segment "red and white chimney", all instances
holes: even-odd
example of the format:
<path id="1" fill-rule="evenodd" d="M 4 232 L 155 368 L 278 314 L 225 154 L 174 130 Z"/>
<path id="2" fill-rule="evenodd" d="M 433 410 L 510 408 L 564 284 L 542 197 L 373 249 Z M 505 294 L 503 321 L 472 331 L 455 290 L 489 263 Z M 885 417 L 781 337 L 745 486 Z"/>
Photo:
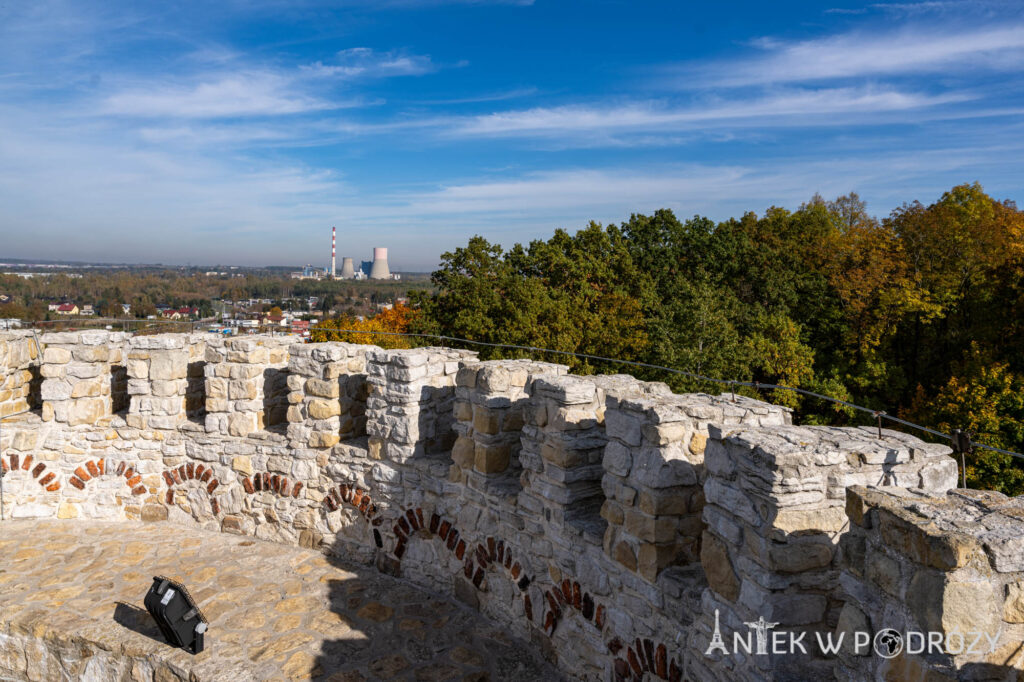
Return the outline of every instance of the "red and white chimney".
<path id="1" fill-rule="evenodd" d="M 331 266 L 331 277 L 334 278 L 336 273 L 335 274 L 336 254 L 336 228 L 332 226 L 332 243 Z"/>

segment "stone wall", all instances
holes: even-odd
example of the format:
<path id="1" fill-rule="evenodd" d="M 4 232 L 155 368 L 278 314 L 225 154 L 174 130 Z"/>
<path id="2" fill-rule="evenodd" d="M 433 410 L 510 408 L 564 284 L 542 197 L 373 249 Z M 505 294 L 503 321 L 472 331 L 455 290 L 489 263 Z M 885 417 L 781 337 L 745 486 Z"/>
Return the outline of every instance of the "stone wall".
<path id="1" fill-rule="evenodd" d="M 47 333 L 39 336 L 44 349 L 41 368 L 42 383 L 40 392 L 43 420 L 67 424 L 71 426 L 94 424 L 103 417 L 125 406 L 126 375 L 124 369 L 124 346 L 128 337 L 125 332 L 92 331 Z"/>
<path id="2" fill-rule="evenodd" d="M 734 429 L 713 426 L 705 457 L 708 477 L 704 485 L 706 530 L 700 557 L 710 586 L 704 596 L 706 633 L 714 620 L 706 615 L 718 613 L 724 631 L 747 633 L 746 624 L 762 618 L 777 625 L 775 631 L 827 632 L 836 627 L 843 599 L 839 589 L 839 539 L 850 525 L 845 512 L 847 486 L 857 484 L 883 485 L 901 483 L 942 493 L 956 486 L 957 469 L 948 447 L 928 444 L 905 434 L 887 430 L 880 439 L 874 429 L 785 426 Z M 712 680 L 712 672 L 721 679 L 762 679 L 769 671 L 829 675 L 834 663 L 832 659 L 783 655 L 744 656 L 734 653 L 715 659 L 717 671 L 708 666 L 703 675 Z"/>
<path id="3" fill-rule="evenodd" d="M 888 674 L 874 659 L 828 656 L 793 657 L 708 651 L 717 613 L 723 635 L 751 632 L 746 624 L 764 617 L 780 631 L 833 632 L 866 621 L 872 629 L 922 620 L 918 597 L 927 573 L 944 619 L 984 581 L 995 584 L 990 614 L 1000 610 L 1004 635 L 1019 639 L 1016 574 L 1018 501 L 953 494 L 936 502 L 907 488 L 942 493 L 955 485 L 956 465 L 946 449 L 897 432 L 792 426 L 788 409 L 743 397 L 672 394 L 666 386 L 622 376 L 570 376 L 564 366 L 521 360 L 478 361 L 473 353 L 437 348 L 390 350 L 344 344 L 295 344 L 295 339 L 261 336 L 225 340 L 212 335 L 166 335 L 132 338 L 103 332 L 44 336 L 43 370 L 56 388 L 40 411 L 5 422 L 1 439 L 5 516 L 139 519 L 208 528 L 321 549 L 455 596 L 539 648 L 568 675 L 585 679 L 851 679 Z M 68 414 L 81 412 L 71 396 L 77 382 L 110 375 L 124 344 L 132 406 L 116 415 L 111 399 L 72 424 Z M 992 568 L 984 572 L 984 561 L 932 563 L 911 531 L 917 527 L 941 544 L 956 531 L 974 536 Z M 269 369 L 287 386 L 287 431 L 265 419 L 281 392 L 264 393 Z M 904 520 L 903 545 L 891 540 L 887 514 Z M 885 494 L 853 488 L 862 505 L 846 502 L 850 486 L 884 486 Z M 967 663 L 923 661 L 935 675 Z M 205 395 L 205 415 L 188 405 Z"/>
<path id="4" fill-rule="evenodd" d="M 39 386 L 41 379 L 39 372 L 39 349 L 31 331 L 8 331 L 0 333 L 0 418 L 25 411 L 39 404 Z"/>
<path id="5" fill-rule="evenodd" d="M 288 347 L 301 341 L 296 337 L 250 336 L 230 339 L 222 345 L 207 345 L 204 365 L 206 404 L 205 426 L 207 431 L 239 437 L 262 430 L 267 426 L 283 424 L 287 408 L 287 380 L 279 381 L 278 377 L 288 365 Z"/>
<path id="6" fill-rule="evenodd" d="M 458 372 L 454 414 L 457 421 L 454 428 L 458 437 L 453 447 L 454 478 L 478 489 L 504 486 L 510 494 L 515 494 L 521 486 L 519 478 L 523 469 L 520 458 L 524 422 L 530 402 L 527 388 L 536 378 L 566 374 L 567 366 L 526 360 L 496 360 L 466 365 Z"/>
<path id="7" fill-rule="evenodd" d="M 840 582 L 847 601 L 839 616 L 838 631 L 847 635 L 836 670 L 838 680 L 864 679 L 991 680 L 1019 679 L 1024 660 L 1024 535 L 1020 526 L 1024 515 L 1024 500 L 986 491 L 954 490 L 940 497 L 919 489 L 874 489 L 856 485 L 846 490 L 846 508 L 851 523 L 850 532 L 843 540 L 844 552 Z M 874 653 L 873 642 L 857 642 L 854 632 L 875 632 L 886 627 L 902 636 L 902 651 L 890 659 Z M 926 635 L 933 632 L 944 643 L 941 652 Z"/>
<path id="8" fill-rule="evenodd" d="M 449 460 L 456 435 L 454 429 L 455 378 L 462 360 L 475 357 L 475 353 L 441 348 L 421 348 L 409 350 L 368 351 L 366 369 L 370 388 L 367 400 L 367 430 L 372 457 L 403 463 L 415 457 L 438 454 Z"/>
<path id="9" fill-rule="evenodd" d="M 366 433 L 366 402 L 368 391 L 366 379 L 366 352 L 377 347 L 331 342 L 318 344 L 298 345 L 291 347 L 288 368 L 288 436 L 293 443 L 306 444 L 312 447 L 330 447 L 341 441 L 362 436 Z"/>
<path id="10" fill-rule="evenodd" d="M 705 471 L 704 456 L 710 428 L 744 425 L 769 428 L 790 424 L 789 410 L 743 397 L 714 397 L 706 394 L 674 395 L 664 387 L 650 395 L 608 395 L 606 417 L 609 442 L 603 452 L 603 486 L 607 497 L 601 515 L 609 522 L 604 541 L 607 553 L 628 569 L 636 571 L 648 581 L 654 582 L 659 572 L 668 565 L 684 565 L 699 561 L 703 523 Z"/>

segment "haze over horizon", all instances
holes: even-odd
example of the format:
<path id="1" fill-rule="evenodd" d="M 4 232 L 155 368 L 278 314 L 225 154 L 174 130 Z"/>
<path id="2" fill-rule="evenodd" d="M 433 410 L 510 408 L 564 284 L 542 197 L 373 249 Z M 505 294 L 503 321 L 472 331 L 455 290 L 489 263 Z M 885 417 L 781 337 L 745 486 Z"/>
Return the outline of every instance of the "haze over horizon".
<path id="1" fill-rule="evenodd" d="M 1024 6 L 1011 2 L 944 0 L 902 3 L 838 3 L 813 9 L 797 2 L 684 7 L 682 3 L 524 0 L 427 0 L 174 3 L 148 8 L 117 1 L 87 7 L 79 3 L 44 0 L 0 8 L 0 258 L 156 263 L 327 264 L 332 224 L 338 227 L 338 255 L 367 261 L 373 246 L 386 246 L 396 271 L 430 271 L 442 254 L 477 234 L 504 245 L 548 237 L 555 228 L 580 229 L 590 220 L 617 222 L 663 207 L 720 220 L 777 205 L 795 209 L 817 192 L 828 198 L 856 190 L 879 217 L 907 201 L 932 202 L 953 185 L 978 180 L 992 197 L 1022 201 Z"/>

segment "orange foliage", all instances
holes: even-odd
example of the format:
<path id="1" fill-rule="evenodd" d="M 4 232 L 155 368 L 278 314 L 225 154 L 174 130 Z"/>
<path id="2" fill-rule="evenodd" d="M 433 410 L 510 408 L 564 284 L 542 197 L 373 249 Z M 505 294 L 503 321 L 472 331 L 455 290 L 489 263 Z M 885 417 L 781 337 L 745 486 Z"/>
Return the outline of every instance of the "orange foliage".
<path id="1" fill-rule="evenodd" d="M 339 341 L 350 343 L 375 345 L 385 348 L 411 348 L 416 340 L 401 336 L 388 335 L 407 333 L 413 319 L 419 314 L 417 310 L 401 304 L 396 304 L 390 309 L 383 310 L 373 317 L 361 320 L 346 316 L 326 320 L 311 328 L 311 338 L 312 342 Z"/>

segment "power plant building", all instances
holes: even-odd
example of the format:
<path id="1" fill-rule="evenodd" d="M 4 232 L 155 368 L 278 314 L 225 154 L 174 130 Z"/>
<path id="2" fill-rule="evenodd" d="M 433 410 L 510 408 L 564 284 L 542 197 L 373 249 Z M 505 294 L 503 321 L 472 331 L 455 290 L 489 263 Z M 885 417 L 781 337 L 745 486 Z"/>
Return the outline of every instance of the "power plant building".
<path id="1" fill-rule="evenodd" d="M 392 279 L 396 280 L 400 279 L 400 275 L 391 273 L 388 261 L 387 247 L 374 247 L 373 252 L 373 261 L 361 261 L 359 269 L 355 269 L 353 257 L 343 257 L 340 274 L 336 272 L 336 228 L 332 226 L 331 253 L 330 268 L 325 271 L 331 279 Z M 301 273 L 294 273 L 293 277 L 299 278 Z"/>
<path id="2" fill-rule="evenodd" d="M 344 257 L 343 260 L 340 277 L 343 279 L 351 279 L 355 278 L 356 274 L 354 269 L 353 260 L 351 257 Z"/>
<path id="3" fill-rule="evenodd" d="M 381 247 L 375 247 L 373 251 L 373 259 L 369 274 L 369 279 L 390 279 L 391 275 L 387 259 L 387 248 Z"/>

